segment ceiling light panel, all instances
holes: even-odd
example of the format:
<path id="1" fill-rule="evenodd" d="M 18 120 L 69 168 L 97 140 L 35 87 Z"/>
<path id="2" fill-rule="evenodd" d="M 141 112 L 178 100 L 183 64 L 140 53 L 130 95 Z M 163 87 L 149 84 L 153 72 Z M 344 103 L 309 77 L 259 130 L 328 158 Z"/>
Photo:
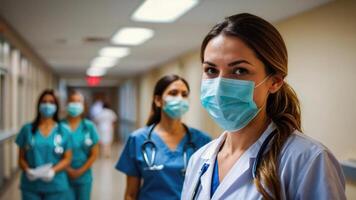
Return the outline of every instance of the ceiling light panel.
<path id="1" fill-rule="evenodd" d="M 91 67 L 89 68 L 88 68 L 86 72 L 87 76 L 91 76 L 96 77 L 104 76 L 106 73 L 106 69 L 104 68 L 95 68 Z"/>
<path id="2" fill-rule="evenodd" d="M 119 60 L 118 58 L 108 57 L 98 57 L 94 59 L 91 64 L 91 67 L 100 68 L 107 68 L 115 66 L 118 62 Z"/>
<path id="3" fill-rule="evenodd" d="M 198 4 L 199 0 L 145 0 L 141 5 L 134 13 L 131 18 L 136 21 L 148 22 L 159 23 L 168 23 L 176 21 L 176 20 Z"/>
<path id="4" fill-rule="evenodd" d="M 130 49 L 125 47 L 105 47 L 100 50 L 99 55 L 104 57 L 121 58 L 126 56 L 130 54 Z"/>
<path id="5" fill-rule="evenodd" d="M 154 33 L 154 31 L 150 29 L 144 28 L 131 27 L 128 27 L 120 29 L 114 36 L 113 36 L 111 41 L 115 44 L 120 45 L 139 45 L 145 42 L 152 37 L 153 37 Z"/>

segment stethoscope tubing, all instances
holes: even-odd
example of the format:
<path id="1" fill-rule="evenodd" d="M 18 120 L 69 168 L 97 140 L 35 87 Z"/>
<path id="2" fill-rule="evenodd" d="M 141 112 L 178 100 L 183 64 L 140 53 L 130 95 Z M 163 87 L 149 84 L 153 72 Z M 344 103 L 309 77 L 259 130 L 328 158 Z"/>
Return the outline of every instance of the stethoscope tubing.
<path id="1" fill-rule="evenodd" d="M 144 160 L 149 169 L 153 167 L 154 165 L 155 160 L 156 156 L 156 152 L 157 148 L 155 144 L 151 138 L 152 133 L 157 124 L 153 124 L 155 125 L 152 125 L 148 133 L 147 139 L 144 142 L 141 147 L 141 152 Z M 188 142 L 184 145 L 183 150 L 183 157 L 184 167 L 182 170 L 183 173 L 185 173 L 187 166 L 188 159 L 187 152 L 189 146 L 194 149 L 195 149 L 195 146 L 193 142 L 192 141 L 192 137 L 191 133 L 188 128 L 184 123 L 183 125 L 186 130 L 187 135 L 188 133 Z M 150 145 L 152 154 L 151 155 L 151 161 L 149 160 L 146 148 L 149 144 Z"/>

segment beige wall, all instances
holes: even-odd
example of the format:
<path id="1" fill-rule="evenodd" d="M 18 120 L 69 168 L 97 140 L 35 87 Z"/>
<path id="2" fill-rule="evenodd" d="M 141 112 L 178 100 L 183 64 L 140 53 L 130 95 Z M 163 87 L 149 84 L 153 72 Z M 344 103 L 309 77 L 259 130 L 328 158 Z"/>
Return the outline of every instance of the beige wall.
<path id="1" fill-rule="evenodd" d="M 354 104 L 356 100 L 355 83 L 356 77 L 356 1 L 337 0 L 336 1 L 277 23 L 276 24 L 286 42 L 289 54 L 289 76 L 287 80 L 295 89 L 299 96 L 302 106 L 303 129 L 306 134 L 320 141 L 333 151 L 339 160 L 344 160 L 350 158 L 356 158 L 356 132 L 356 123 L 355 119 L 356 111 Z M 217 137 L 221 130 L 213 123 L 202 108 L 199 99 L 201 70 L 198 51 L 180 57 L 173 61 L 141 76 L 139 80 L 140 84 L 139 96 L 140 126 L 147 119 L 154 84 L 161 75 L 175 73 L 183 76 L 191 84 L 191 109 L 184 119 L 188 124 L 206 131 Z M 347 195 L 349 199 L 356 199 L 356 185 L 347 184 Z"/>

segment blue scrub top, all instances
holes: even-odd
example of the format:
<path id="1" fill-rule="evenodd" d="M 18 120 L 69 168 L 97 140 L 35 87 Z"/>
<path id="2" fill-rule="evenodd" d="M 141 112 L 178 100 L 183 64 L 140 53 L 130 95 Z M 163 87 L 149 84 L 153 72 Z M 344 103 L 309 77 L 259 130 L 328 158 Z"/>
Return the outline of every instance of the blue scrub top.
<path id="1" fill-rule="evenodd" d="M 176 149 L 172 151 L 168 147 L 155 131 L 152 132 L 151 139 L 157 147 L 155 165 L 164 165 L 164 168 L 160 170 L 147 170 L 147 165 L 143 158 L 142 154 L 141 147 L 147 138 L 148 133 L 152 126 L 148 127 L 145 127 L 138 130 L 131 134 L 124 148 L 120 158 L 115 168 L 129 176 L 134 176 L 143 179 L 143 184 L 140 189 L 138 196 L 138 199 L 142 200 L 163 199 L 180 199 L 184 178 L 182 171 L 184 165 L 183 158 L 183 149 L 188 140 L 187 133 L 178 145 Z M 208 135 L 194 128 L 188 128 L 192 136 L 192 141 L 197 149 L 188 149 L 187 153 L 189 157 L 198 149 L 208 143 L 211 139 Z M 147 150 L 149 158 L 152 155 Z"/>
<path id="2" fill-rule="evenodd" d="M 99 142 L 99 137 L 95 126 L 93 122 L 87 119 L 83 119 L 75 130 L 71 130 L 67 120 L 63 120 L 61 123 L 69 129 L 72 137 L 73 146 L 72 151 L 73 155 L 71 165 L 72 169 L 77 169 L 83 166 L 87 161 L 89 157 L 91 152 L 91 148 Z M 73 185 L 78 185 L 92 182 L 92 170 L 91 168 L 79 177 L 75 179 L 70 179 L 70 183 Z M 89 138 L 90 143 L 85 143 Z"/>
<path id="3" fill-rule="evenodd" d="M 217 189 L 220 183 L 219 178 L 218 162 L 218 159 L 216 158 L 213 171 L 212 179 L 211 184 L 211 188 L 210 197 L 212 198 L 213 195 Z"/>
<path id="4" fill-rule="evenodd" d="M 43 136 L 38 129 L 32 134 L 32 122 L 23 126 L 18 135 L 16 139 L 16 144 L 22 149 L 26 150 L 25 157 L 27 162 L 30 168 L 35 168 L 45 164 L 51 163 L 54 165 L 61 161 L 65 152 L 72 149 L 72 139 L 68 129 L 60 124 L 54 127 L 51 132 L 48 136 Z M 54 178 L 51 182 L 45 182 L 41 180 L 29 181 L 24 171 L 23 174 L 22 172 L 20 187 L 23 190 L 37 192 L 60 192 L 65 191 L 69 189 L 69 182 L 65 171 L 61 171 L 56 174 Z M 60 145 L 64 149 L 63 153 L 56 153 L 54 144 L 55 138 L 59 135 L 61 136 Z"/>

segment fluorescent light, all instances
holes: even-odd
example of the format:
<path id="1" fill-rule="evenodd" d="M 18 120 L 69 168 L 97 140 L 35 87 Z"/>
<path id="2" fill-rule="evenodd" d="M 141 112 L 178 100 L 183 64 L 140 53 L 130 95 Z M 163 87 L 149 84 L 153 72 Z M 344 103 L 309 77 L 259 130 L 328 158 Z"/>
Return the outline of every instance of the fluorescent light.
<path id="1" fill-rule="evenodd" d="M 121 58 L 126 56 L 129 55 L 130 51 L 130 49 L 125 47 L 105 47 L 101 49 L 99 53 L 100 56 L 108 57 Z"/>
<path id="2" fill-rule="evenodd" d="M 176 20 L 192 8 L 198 4 L 198 0 L 145 0 L 141 5 L 134 13 L 131 18 L 136 21 L 152 22 L 159 23 L 166 23 L 173 22 Z"/>
<path id="3" fill-rule="evenodd" d="M 118 58 L 108 57 L 98 57 L 94 59 L 91 64 L 91 67 L 100 68 L 106 68 L 115 66 L 118 62 L 119 59 Z"/>
<path id="4" fill-rule="evenodd" d="M 154 35 L 154 31 L 150 29 L 145 28 L 141 28 L 127 27 L 128 28 L 123 28 L 118 31 L 113 37 L 111 41 L 115 44 L 124 45 L 138 45 L 143 43 L 149 39 Z"/>
<path id="5" fill-rule="evenodd" d="M 92 67 L 88 68 L 86 72 L 88 76 L 92 76 L 96 77 L 98 76 L 102 76 L 106 74 L 106 69 L 104 68 L 95 68 Z"/>

